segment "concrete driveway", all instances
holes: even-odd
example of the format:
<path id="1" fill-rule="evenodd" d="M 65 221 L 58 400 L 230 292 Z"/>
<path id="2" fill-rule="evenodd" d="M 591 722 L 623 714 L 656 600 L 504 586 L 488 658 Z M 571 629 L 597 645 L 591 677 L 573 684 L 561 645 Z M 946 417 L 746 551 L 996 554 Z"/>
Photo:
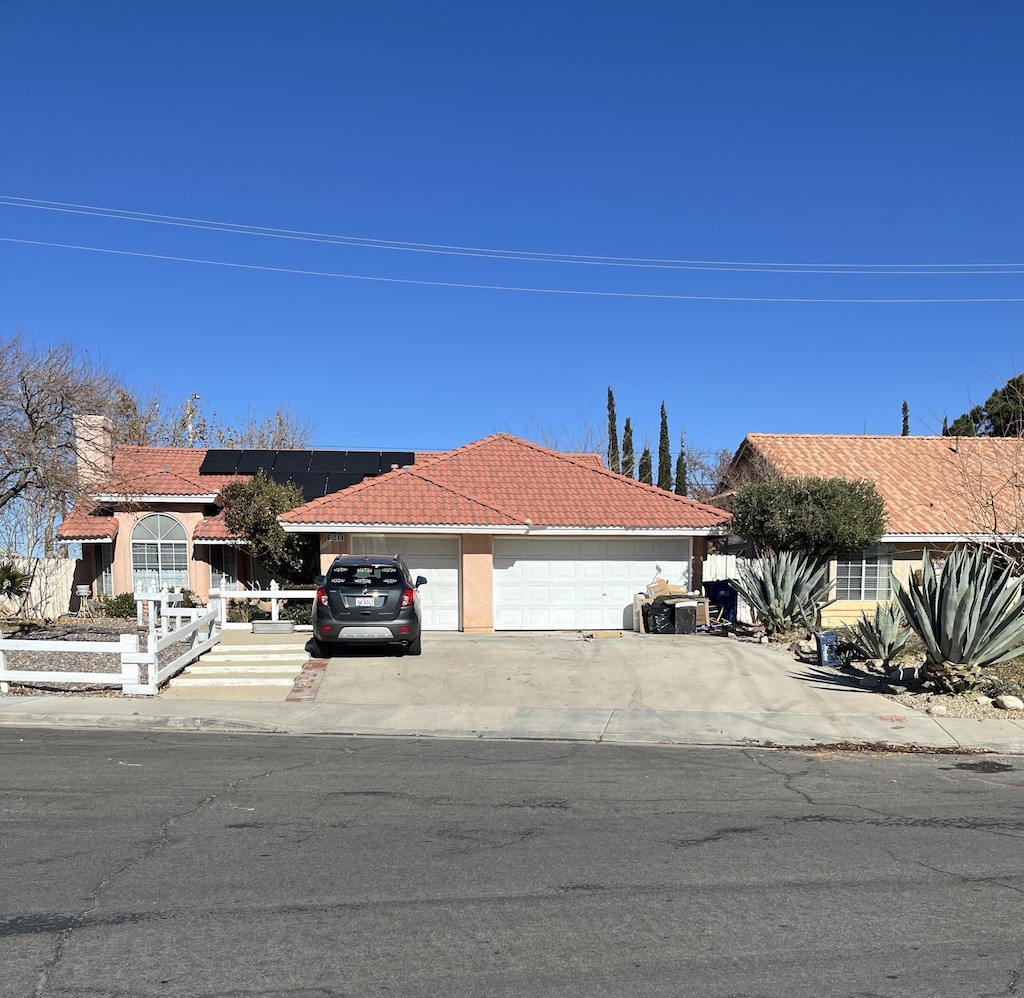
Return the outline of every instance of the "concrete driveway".
<path id="1" fill-rule="evenodd" d="M 400 656 L 367 648 L 330 660 L 316 698 L 321 703 L 377 703 L 419 705 L 460 705 L 476 707 L 835 714 L 877 714 L 886 701 L 874 694 L 852 688 L 772 647 L 707 635 L 643 636 L 627 631 L 621 637 L 585 638 L 581 634 L 552 632 L 478 635 L 434 633 L 424 635 L 422 656 Z"/>

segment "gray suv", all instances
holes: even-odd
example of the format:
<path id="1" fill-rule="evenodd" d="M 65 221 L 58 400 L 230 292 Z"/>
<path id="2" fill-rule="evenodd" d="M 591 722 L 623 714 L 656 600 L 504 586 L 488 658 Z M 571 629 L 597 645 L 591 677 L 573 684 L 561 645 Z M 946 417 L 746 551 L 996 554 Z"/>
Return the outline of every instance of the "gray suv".
<path id="1" fill-rule="evenodd" d="M 417 655 L 421 654 L 421 621 L 419 588 L 428 581 L 421 575 L 414 580 L 400 557 L 343 555 L 336 558 L 325 576 L 319 576 L 314 580 L 318 587 L 312 610 L 313 641 L 312 648 L 315 657 L 325 658 L 337 653 L 343 645 L 392 644 L 401 646 L 406 654 Z"/>

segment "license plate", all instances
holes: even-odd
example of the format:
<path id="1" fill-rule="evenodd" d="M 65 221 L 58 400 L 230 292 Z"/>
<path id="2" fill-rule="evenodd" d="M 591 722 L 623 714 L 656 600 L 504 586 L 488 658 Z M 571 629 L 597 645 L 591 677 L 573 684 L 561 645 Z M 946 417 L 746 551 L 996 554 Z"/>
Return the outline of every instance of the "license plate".
<path id="1" fill-rule="evenodd" d="M 375 604 L 375 598 L 370 596 L 357 596 L 355 599 L 355 606 L 360 607 L 373 607 Z"/>

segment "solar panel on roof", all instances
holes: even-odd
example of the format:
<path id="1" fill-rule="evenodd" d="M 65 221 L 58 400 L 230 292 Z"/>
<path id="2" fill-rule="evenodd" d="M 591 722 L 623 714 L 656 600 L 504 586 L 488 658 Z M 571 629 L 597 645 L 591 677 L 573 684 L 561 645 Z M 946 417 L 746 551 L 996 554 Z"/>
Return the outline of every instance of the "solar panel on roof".
<path id="1" fill-rule="evenodd" d="M 326 489 L 326 494 L 333 494 L 358 483 L 364 480 L 365 476 L 359 473 L 337 472 L 333 472 L 328 477 Z"/>
<path id="2" fill-rule="evenodd" d="M 379 474 L 381 469 L 381 452 L 349 451 L 344 470 L 348 473 L 357 473 L 375 475 Z"/>
<path id="3" fill-rule="evenodd" d="M 312 452 L 308 450 L 282 450 L 277 452 L 273 467 L 273 471 L 296 472 L 308 472 Z"/>
<path id="4" fill-rule="evenodd" d="M 308 471 L 313 472 L 340 472 L 344 471 L 348 451 L 320 451 L 312 450 Z"/>
<path id="5" fill-rule="evenodd" d="M 244 450 L 240 454 L 236 472 L 240 474 L 252 474 L 261 469 L 268 471 L 273 467 L 273 462 L 277 451 L 269 450 Z"/>
<path id="6" fill-rule="evenodd" d="M 235 472 L 241 451 L 225 449 L 211 449 L 207 451 L 199 470 L 199 474 L 231 474 Z"/>
<path id="7" fill-rule="evenodd" d="M 328 477 L 325 473 L 303 472 L 295 472 L 290 477 L 290 481 L 299 486 L 302 490 L 305 501 L 310 501 L 326 494 Z"/>
<path id="8" fill-rule="evenodd" d="M 393 465 L 400 467 L 404 467 L 413 464 L 415 460 L 415 454 L 412 452 L 381 452 L 381 467 L 382 473 L 386 473 L 391 470 Z"/>

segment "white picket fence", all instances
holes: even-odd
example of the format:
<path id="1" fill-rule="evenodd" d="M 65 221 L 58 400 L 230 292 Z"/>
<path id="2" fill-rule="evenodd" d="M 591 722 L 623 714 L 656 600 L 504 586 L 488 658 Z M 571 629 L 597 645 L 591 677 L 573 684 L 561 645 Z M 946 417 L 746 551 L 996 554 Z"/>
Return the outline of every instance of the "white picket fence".
<path id="1" fill-rule="evenodd" d="M 148 613 L 149 630 L 144 652 L 139 650 L 138 635 L 122 635 L 118 642 L 59 641 L 7 639 L 0 635 L 0 693 L 7 693 L 11 682 L 23 683 L 120 685 L 123 693 L 129 695 L 156 695 L 162 683 L 220 642 L 220 624 L 222 613 L 219 597 L 212 591 L 208 608 L 180 608 L 180 595 L 166 591 L 136 594 L 137 618 L 141 623 Z M 90 654 L 119 654 L 120 671 L 116 673 L 72 673 L 41 669 L 8 669 L 5 653 L 15 651 L 42 653 L 51 652 L 70 652 Z M 180 641 L 186 644 L 185 650 L 163 665 L 159 664 L 159 654 Z M 143 665 L 147 668 L 145 682 L 141 677 Z"/>
<path id="2" fill-rule="evenodd" d="M 271 621 L 279 621 L 280 601 L 290 599 L 312 601 L 316 595 L 316 590 L 311 589 L 297 590 L 281 589 L 275 580 L 271 580 L 267 589 L 263 590 L 251 589 L 234 590 L 230 589 L 211 590 L 211 601 L 214 594 L 219 597 L 221 611 L 220 628 L 225 629 L 248 629 L 252 625 L 248 623 L 229 623 L 227 619 L 228 615 L 228 606 L 230 601 L 269 601 Z"/>

